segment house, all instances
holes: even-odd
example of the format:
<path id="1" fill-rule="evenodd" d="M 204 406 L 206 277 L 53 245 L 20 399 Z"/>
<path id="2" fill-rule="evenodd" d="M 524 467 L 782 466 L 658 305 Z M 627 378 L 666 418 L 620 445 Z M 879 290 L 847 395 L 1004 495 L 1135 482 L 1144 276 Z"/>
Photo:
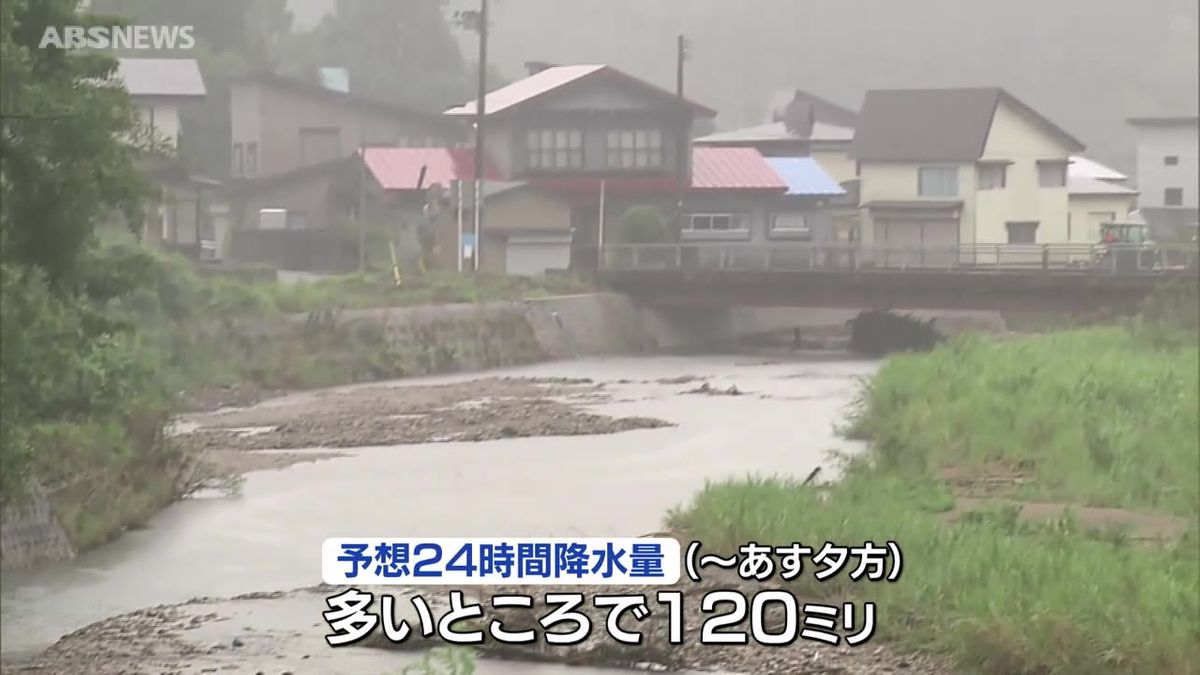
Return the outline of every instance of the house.
<path id="1" fill-rule="evenodd" d="M 856 165 L 848 156 L 857 120 L 857 113 L 802 90 L 797 90 L 786 104 L 775 110 L 772 121 L 760 125 L 707 135 L 696 139 L 697 145 L 754 147 L 767 157 L 812 157 L 841 184 L 857 179 Z"/>
<path id="2" fill-rule="evenodd" d="M 824 199 L 840 188 L 815 165 L 796 178 L 796 193 L 788 196 L 789 186 L 753 148 L 694 148 L 690 164 L 692 168 L 685 199 L 688 210 L 680 237 L 691 243 L 735 241 L 765 243 L 775 239 L 811 236 L 811 231 L 799 233 L 801 227 L 824 231 L 818 210 Z M 474 241 L 473 152 L 467 149 L 368 148 L 365 153 L 373 204 L 379 204 L 387 226 L 406 233 L 406 241 L 419 240 L 421 228 L 428 228 L 433 257 L 442 267 L 455 268 L 461 262 L 467 270 L 473 265 Z M 514 180 L 490 164 L 485 166 L 483 195 L 486 218 L 481 234 L 480 269 L 494 273 L 532 275 L 569 268 L 576 253 L 574 224 L 586 218 L 579 213 L 580 195 L 574 183 L 565 192 L 561 181 L 532 178 Z M 676 196 L 673 184 L 656 190 L 654 184 L 640 190 L 615 178 L 616 184 L 625 188 L 610 199 L 605 181 L 602 212 L 601 201 L 594 202 L 597 244 L 602 236 L 608 241 L 626 209 L 633 205 L 652 205 L 668 210 Z M 469 253 L 456 258 L 460 226 Z M 776 222 L 781 231 L 790 223 L 794 231 L 772 236 L 770 225 Z M 424 206 L 431 201 L 439 206 L 431 212 Z M 776 211 L 792 216 L 772 220 Z M 430 201 L 430 189 L 441 197 Z"/>
<path id="3" fill-rule="evenodd" d="M 170 148 L 178 148 L 181 127 L 180 113 L 186 106 L 202 101 L 207 95 L 206 87 L 195 59 L 142 58 L 120 58 L 115 76 L 128 91 L 143 126 L 151 139 Z"/>
<path id="4" fill-rule="evenodd" d="M 454 144 L 458 139 L 458 127 L 438 115 L 414 110 L 305 81 L 270 74 L 258 73 L 235 81 L 230 85 L 231 174 L 234 179 L 251 179 L 278 174 L 336 159 L 345 159 L 362 146 L 442 146 Z"/>
<path id="5" fill-rule="evenodd" d="M 867 93 L 849 155 L 859 164 L 862 243 L 868 247 L 935 248 L 987 243 L 1049 243 L 1087 240 L 1084 228 L 1068 228 L 1069 198 L 1067 171 L 1071 156 L 1083 150 L 1083 144 L 1051 121 L 1001 88 L 978 88 L 893 90 L 874 90 Z"/>
<path id="6" fill-rule="evenodd" d="M 648 202 L 673 206 L 689 184 L 691 145 L 696 120 L 716 117 L 714 110 L 605 65 L 547 66 L 526 78 L 488 93 L 482 105 L 486 120 L 483 151 L 504 182 L 527 182 L 542 194 L 564 203 L 571 216 L 565 228 L 572 233 L 572 266 L 587 269 L 596 267 L 602 220 L 615 223 L 629 207 Z M 472 101 L 445 111 L 447 118 L 472 123 L 479 102 Z M 485 238 L 480 264 L 489 265 Z M 600 209 L 602 191 L 604 195 L 604 216 Z"/>
<path id="7" fill-rule="evenodd" d="M 283 268 L 316 271 L 349 271 L 359 265 L 358 236 L 350 230 L 360 208 L 359 177 L 355 169 L 363 164 L 354 155 L 364 146 L 449 146 L 458 143 L 460 127 L 437 114 L 418 111 L 349 92 L 349 82 L 338 69 L 324 69 L 319 73 L 325 85 L 260 72 L 234 81 L 230 86 L 231 180 L 225 189 L 235 229 L 230 238 L 231 256 L 249 262 L 267 262 Z"/>
<path id="8" fill-rule="evenodd" d="M 1137 147 L 1136 180 L 1141 193 L 1139 213 L 1145 218 L 1157 241 L 1190 241 L 1196 234 L 1198 215 L 1198 152 L 1200 117 L 1192 116 L 1170 117 L 1141 117 L 1128 120 L 1135 131 Z"/>
<path id="9" fill-rule="evenodd" d="M 177 251 L 189 256 L 210 258 L 219 255 L 220 243 L 229 227 L 229 206 L 220 195 L 221 183 L 215 179 L 192 173 L 178 155 L 187 148 L 181 146 L 181 116 L 189 107 L 201 103 L 208 93 L 196 61 L 192 59 L 154 58 L 120 58 L 113 78 L 128 91 L 145 135 L 129 140 L 154 142 L 155 148 L 139 161 L 139 172 L 155 191 L 146 204 L 137 234 L 145 242 Z M 129 224 L 123 215 L 114 214 L 100 228 L 129 229 Z"/>
<path id="10" fill-rule="evenodd" d="M 766 229 L 766 238 L 770 241 L 792 240 L 826 242 L 837 241 L 843 238 L 837 226 L 834 212 L 829 206 L 847 195 L 846 191 L 813 157 L 766 157 L 766 163 L 787 183 L 787 190 L 771 207 Z"/>
<path id="11" fill-rule="evenodd" d="M 1128 185 L 1128 176 L 1083 156 L 1072 156 L 1068 168 L 1068 198 L 1069 208 L 1067 226 L 1067 239 L 1072 242 L 1087 243 L 1099 243 L 1102 238 L 1101 227 L 1106 224 L 1127 222 L 1130 213 L 1135 209 L 1139 192 Z"/>

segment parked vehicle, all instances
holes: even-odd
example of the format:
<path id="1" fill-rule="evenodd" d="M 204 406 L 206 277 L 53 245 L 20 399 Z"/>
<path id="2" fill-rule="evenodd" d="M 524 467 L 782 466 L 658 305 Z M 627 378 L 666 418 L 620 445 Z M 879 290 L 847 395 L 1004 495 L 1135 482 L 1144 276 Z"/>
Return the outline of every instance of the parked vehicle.
<path id="1" fill-rule="evenodd" d="M 1096 266 L 1110 269 L 1122 273 L 1157 270 L 1162 268 L 1162 252 L 1152 240 L 1149 227 L 1143 224 L 1125 223 L 1109 223 L 1101 226 L 1101 234 L 1100 249 L 1097 255 Z"/>

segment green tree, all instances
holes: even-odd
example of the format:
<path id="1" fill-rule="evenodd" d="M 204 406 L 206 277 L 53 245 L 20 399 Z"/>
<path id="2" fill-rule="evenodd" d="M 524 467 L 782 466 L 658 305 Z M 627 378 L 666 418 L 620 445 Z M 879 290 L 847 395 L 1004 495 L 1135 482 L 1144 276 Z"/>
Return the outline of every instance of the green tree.
<path id="1" fill-rule="evenodd" d="M 671 229 L 667 219 L 659 209 L 651 206 L 637 206 L 629 208 L 618 223 L 617 234 L 618 243 L 629 244 L 663 243 L 671 241 Z"/>
<path id="2" fill-rule="evenodd" d="M 135 167 L 141 149 L 125 141 L 137 127 L 137 118 L 127 92 L 109 79 L 117 64 L 111 57 L 38 47 L 48 26 L 96 23 L 112 26 L 113 19 L 76 16 L 73 0 L 5 0 L 0 5 L 0 253 L 4 260 L 41 268 L 51 284 L 60 289 L 73 279 L 77 260 L 92 235 L 95 222 L 120 209 L 134 221 L 145 189 Z"/>

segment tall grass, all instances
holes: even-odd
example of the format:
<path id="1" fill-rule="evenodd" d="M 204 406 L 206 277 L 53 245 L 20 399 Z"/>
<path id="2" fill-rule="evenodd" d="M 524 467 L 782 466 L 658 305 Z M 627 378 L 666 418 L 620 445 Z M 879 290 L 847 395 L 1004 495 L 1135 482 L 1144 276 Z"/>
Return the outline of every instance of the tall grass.
<path id="1" fill-rule="evenodd" d="M 1025 524 L 1008 511 L 985 512 L 951 526 L 938 516 L 953 500 L 936 483 L 888 476 L 881 470 L 859 466 L 824 496 L 792 479 L 752 479 L 709 485 L 686 508 L 671 515 L 670 524 L 705 542 L 706 547 L 728 550 L 747 541 L 776 544 L 799 541 L 817 549 L 826 541 L 847 545 L 893 540 L 903 549 L 904 571 L 896 583 L 851 582 L 840 576 L 822 585 L 806 573 L 796 590 L 808 597 L 877 602 L 877 637 L 951 656 L 968 671 L 1007 675 L 1045 673 L 1089 675 L 1139 673 L 1162 675 L 1200 673 L 1197 618 L 1200 614 L 1200 572 L 1195 534 L 1166 549 L 1142 547 L 1120 538 L 1084 532 L 1068 521 L 1043 525 Z"/>
<path id="2" fill-rule="evenodd" d="M 967 671 L 993 674 L 1200 674 L 1200 546 L 1196 520 L 1200 513 L 1200 356 L 1195 331 L 1171 322 L 1147 313 L 1127 326 L 1075 330 L 1004 342 L 966 336 L 927 354 L 892 356 L 865 388 L 849 431 L 874 442 L 874 452 L 852 463 L 842 483 L 820 490 L 786 478 L 755 478 L 709 485 L 690 504 L 669 514 L 670 525 L 726 551 L 743 542 L 776 543 L 803 541 L 816 548 L 827 540 L 849 545 L 895 540 L 904 550 L 905 572 L 897 583 L 798 582 L 799 593 L 878 602 L 878 634 L 923 649 L 952 655 Z M 1184 539 L 1163 545 L 1136 544 L 1126 533 L 1080 528 L 1069 511 L 1057 522 L 1030 523 L 1003 502 L 953 521 L 945 517 L 957 497 L 939 477 L 948 466 L 967 474 L 1018 473 L 1029 477 L 1015 497 L 1174 513 L 1192 521 Z"/>
<path id="3" fill-rule="evenodd" d="M 1195 515 L 1200 493 L 1200 439 L 1197 434 L 1200 403 L 1200 351 L 1193 344 L 1164 349 L 1147 346 L 1134 332 L 1118 327 L 1066 331 L 1003 343 L 965 336 L 927 355 L 900 355 L 890 359 L 867 386 L 851 432 L 873 439 L 877 461 L 890 470 L 922 473 L 949 466 L 970 468 L 998 462 L 1034 476 L 1024 487 L 1025 496 L 1068 500 L 1087 505 L 1160 509 L 1183 515 Z"/>

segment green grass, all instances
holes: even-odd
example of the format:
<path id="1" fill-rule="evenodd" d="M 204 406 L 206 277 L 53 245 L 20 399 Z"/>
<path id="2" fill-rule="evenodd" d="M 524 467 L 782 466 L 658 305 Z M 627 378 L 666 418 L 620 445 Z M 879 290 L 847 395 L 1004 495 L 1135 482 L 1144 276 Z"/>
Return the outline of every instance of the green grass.
<path id="1" fill-rule="evenodd" d="M 729 550 L 747 540 L 762 543 L 804 542 L 817 549 L 826 541 L 847 545 L 895 540 L 904 552 L 904 568 L 899 582 L 856 585 L 840 577 L 820 585 L 809 576 L 795 589 L 804 596 L 877 602 L 876 636 L 918 649 L 947 654 L 969 671 L 1006 675 L 1029 673 L 1115 674 L 1122 673 L 1190 674 L 1200 669 L 1196 619 L 1200 610 L 1200 570 L 1197 566 L 1195 533 L 1169 549 L 1142 547 L 1117 538 L 1082 532 L 1068 522 L 1041 526 L 1023 524 L 1004 511 L 983 514 L 950 527 L 938 515 L 952 500 L 937 484 L 887 476 L 878 470 L 858 467 L 823 500 L 817 491 L 787 479 L 752 479 L 709 485 L 686 508 L 671 515 L 670 524 L 704 541 L 706 547 Z"/>
<path id="2" fill-rule="evenodd" d="M 707 546 L 729 549 L 745 541 L 861 544 L 865 540 L 898 542 L 905 554 L 904 576 L 895 584 L 799 581 L 797 590 L 805 595 L 878 602 L 877 635 L 916 648 L 949 655 L 968 672 L 1003 674 L 1200 673 L 1200 554 L 1196 520 L 1200 512 L 1200 360 L 1194 332 L 1169 330 L 1144 317 L 1126 327 L 1083 329 L 1003 342 L 966 337 L 927 354 L 893 356 L 867 385 L 849 431 L 873 441 L 874 452 L 851 464 L 844 481 L 822 491 L 785 478 L 755 478 L 709 485 L 690 504 L 669 514 L 670 525 L 703 540 Z M 1033 477 L 1014 497 L 1172 513 L 1192 521 L 1181 541 L 1155 545 L 1137 543 L 1125 533 L 1080 528 L 1069 511 L 1057 522 L 1033 523 L 1019 519 L 1014 507 L 998 505 L 950 523 L 946 516 L 956 498 L 936 476 L 949 466 L 992 473 L 999 466 Z"/>
<path id="3" fill-rule="evenodd" d="M 1200 400 L 1200 351 L 1194 345 L 1152 349 L 1132 331 L 1119 327 L 1067 331 L 1001 343 L 977 337 L 964 338 L 926 355 L 902 355 L 889 359 L 864 392 L 863 406 L 850 428 L 854 435 L 872 438 L 878 463 L 891 471 L 922 474 L 943 466 L 978 467 L 998 462 L 1034 475 L 1021 497 L 1067 500 L 1085 505 L 1143 508 L 1194 516 L 1200 496 L 1200 442 L 1197 435 Z"/>

